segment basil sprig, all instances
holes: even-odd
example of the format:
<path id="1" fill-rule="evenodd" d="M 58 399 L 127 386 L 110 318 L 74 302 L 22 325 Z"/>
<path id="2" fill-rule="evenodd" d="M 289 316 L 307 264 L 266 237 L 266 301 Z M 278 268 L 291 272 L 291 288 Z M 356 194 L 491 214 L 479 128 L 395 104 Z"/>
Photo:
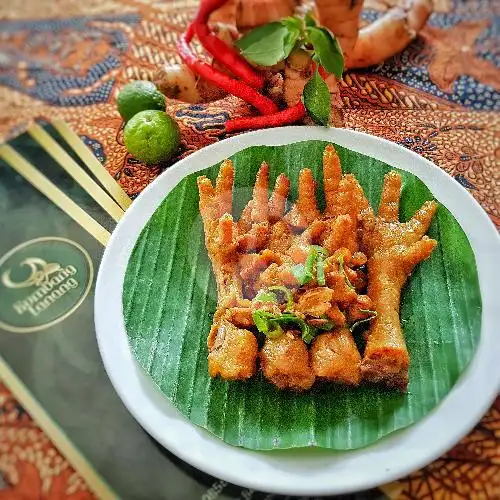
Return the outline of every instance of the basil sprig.
<path id="1" fill-rule="evenodd" d="M 317 334 L 319 330 L 330 330 L 334 328 L 334 324 L 325 316 L 321 318 L 326 320 L 323 325 L 314 327 L 310 325 L 302 318 L 293 313 L 293 309 L 294 303 L 291 291 L 286 286 L 271 286 L 258 292 L 252 302 L 267 302 L 279 304 L 278 294 L 282 296 L 286 302 L 286 307 L 284 313 L 276 314 L 261 309 L 253 310 L 252 317 L 257 330 L 270 338 L 276 338 L 280 336 L 284 333 L 284 327 L 293 327 L 300 330 L 302 339 L 309 344 Z M 322 255 L 326 251 L 321 247 L 314 246 L 316 254 Z"/>
<path id="2" fill-rule="evenodd" d="M 317 245 L 310 245 L 308 255 L 305 264 L 297 264 L 292 267 L 292 272 L 299 283 L 301 285 L 307 284 L 315 278 L 315 274 L 318 285 L 323 286 L 326 284 L 324 270 L 324 260 L 328 255 L 327 251 L 322 247 Z"/>
<path id="3" fill-rule="evenodd" d="M 341 78 L 344 68 L 344 60 L 342 51 L 337 39 L 327 28 L 318 26 L 311 14 L 307 13 L 303 19 L 298 17 L 288 17 L 278 22 L 273 22 L 256 28 L 239 39 L 235 44 L 241 50 L 241 55 L 251 62 L 263 66 L 272 66 L 286 59 L 294 48 L 301 48 L 309 52 L 316 63 L 322 66 L 328 73 L 332 73 Z M 326 84 L 316 70 L 312 77 L 306 85 L 303 94 L 303 103 L 314 122 L 326 126 L 329 120 L 330 112 L 330 93 Z"/>
<path id="4" fill-rule="evenodd" d="M 256 64 L 264 66 L 272 66 L 287 58 L 295 46 L 301 34 L 302 27 L 299 20 L 295 18 L 287 18 L 279 22 L 274 22 L 257 27 L 238 40 L 235 44 L 240 50 L 243 57 Z"/>
<path id="5" fill-rule="evenodd" d="M 278 315 L 262 310 L 257 310 L 252 313 L 253 321 L 259 332 L 263 333 L 267 337 L 272 338 L 276 338 L 280 336 L 284 333 L 284 327 L 295 327 L 301 331 L 301 338 L 308 345 L 320 330 L 331 330 L 334 323 L 328 322 L 323 325 L 318 327 L 314 327 L 308 324 L 304 319 L 299 317 L 292 313 L 286 312 Z"/>
<path id="6" fill-rule="evenodd" d="M 253 301 L 268 302 L 273 302 L 277 303 L 281 301 L 278 300 L 278 294 L 284 297 L 284 299 L 286 302 L 286 306 L 285 311 L 289 311 L 293 310 L 293 305 L 294 305 L 292 293 L 287 287 L 283 286 L 271 286 L 264 290 L 260 290 L 254 298 Z"/>
<path id="7" fill-rule="evenodd" d="M 330 102 L 330 92 L 327 85 L 316 70 L 313 75 L 304 87 L 302 100 L 304 104 L 314 122 L 320 125 L 327 126 L 329 122 L 331 109 Z"/>
<path id="8" fill-rule="evenodd" d="M 313 59 L 324 67 L 327 72 L 334 74 L 340 79 L 342 76 L 344 65 L 344 60 L 342 50 L 338 41 L 332 33 L 327 28 L 323 27 L 310 26 L 306 28 L 306 37 L 309 43 L 312 44 L 314 51 Z"/>
<path id="9" fill-rule="evenodd" d="M 236 41 L 235 45 L 239 48 L 243 57 L 256 64 L 266 66 L 272 66 L 286 59 L 295 47 L 301 47 L 310 52 L 316 62 L 322 65 L 328 73 L 332 73 L 341 78 L 344 67 L 344 61 L 342 51 L 337 39 L 327 28 L 318 25 L 310 13 L 307 13 L 303 19 L 299 17 L 288 17 L 278 22 L 274 22 L 255 28 Z"/>

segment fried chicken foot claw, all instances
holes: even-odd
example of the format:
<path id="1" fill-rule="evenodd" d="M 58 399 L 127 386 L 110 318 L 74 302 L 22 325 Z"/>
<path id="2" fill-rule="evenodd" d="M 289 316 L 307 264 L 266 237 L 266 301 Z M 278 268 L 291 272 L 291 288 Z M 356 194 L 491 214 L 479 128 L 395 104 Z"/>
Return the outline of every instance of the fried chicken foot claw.
<path id="1" fill-rule="evenodd" d="M 337 330 L 319 335 L 314 340 L 311 349 L 311 354 L 313 371 L 316 377 L 333 382 L 351 385 L 359 385 L 361 378 L 360 366 L 361 358 L 350 331 L 346 328 L 339 328 Z"/>
<path id="2" fill-rule="evenodd" d="M 228 321 L 224 319 L 212 327 L 208 340 L 208 346 L 209 350 L 208 359 L 208 367 L 210 376 L 215 377 L 219 375 L 223 378 L 229 380 L 239 380 L 249 378 L 255 374 L 256 370 L 256 360 L 258 352 L 258 346 L 254 335 L 249 330 L 238 328 Z"/>
<path id="3" fill-rule="evenodd" d="M 236 251 L 238 244 L 238 229 L 232 218 L 232 193 L 234 177 L 234 170 L 231 160 L 226 160 L 221 166 L 216 183 L 215 188 L 209 179 L 204 176 L 198 177 L 198 186 L 200 198 L 199 206 L 204 228 L 206 247 L 211 261 L 217 284 L 218 304 L 212 328 L 207 341 L 209 352 L 208 360 L 209 372 L 212 376 L 220 375 L 228 379 L 242 379 L 251 377 L 255 373 L 258 346 L 255 337 L 250 331 L 237 328 L 224 319 L 227 309 L 244 303 L 242 280 L 238 270 L 238 261 Z"/>
<path id="4" fill-rule="evenodd" d="M 301 170 L 299 174 L 298 199 L 291 209 L 284 218 L 295 230 L 302 231 L 306 229 L 313 221 L 319 217 L 320 213 L 317 206 L 317 202 L 315 193 L 316 185 L 311 169 L 306 168 Z"/>
<path id="5" fill-rule="evenodd" d="M 281 220 L 285 214 L 286 204 L 290 186 L 290 180 L 282 173 L 276 178 L 275 186 L 270 198 L 268 206 L 269 222 L 275 223 Z"/>
<path id="6" fill-rule="evenodd" d="M 368 257 L 368 294 L 373 302 L 377 315 L 371 322 L 367 335 L 367 343 L 361 365 L 362 379 L 370 382 L 383 383 L 389 387 L 405 390 L 408 383 L 409 356 L 401 327 L 399 314 L 401 289 L 416 265 L 430 256 L 438 242 L 425 236 L 437 209 L 437 203 L 433 201 L 425 202 L 409 222 L 403 223 L 399 222 L 399 203 L 401 187 L 401 177 L 395 172 L 389 172 L 385 178 L 378 215 L 376 218 L 371 209 L 367 209 L 362 215 L 363 236 L 362 240 L 363 248 Z"/>
<path id="7" fill-rule="evenodd" d="M 297 333 L 289 330 L 279 337 L 274 339 L 270 338 L 266 339 L 260 354 L 261 366 L 264 376 L 280 389 L 307 390 L 314 384 L 315 377 L 310 365 L 309 354 L 308 350 L 305 344 Z"/>
<path id="8" fill-rule="evenodd" d="M 334 215 L 334 209 L 336 202 L 338 188 L 342 175 L 340 160 L 333 145 L 327 145 L 323 154 L 323 166 L 324 188 L 326 207 L 325 215 Z"/>
<path id="9" fill-rule="evenodd" d="M 261 166 L 257 174 L 253 192 L 253 196 L 243 211 L 240 218 L 238 225 L 241 235 L 238 240 L 238 249 L 243 252 L 257 251 L 264 247 L 269 236 L 268 207 L 268 182 L 269 168 L 265 161 Z"/>

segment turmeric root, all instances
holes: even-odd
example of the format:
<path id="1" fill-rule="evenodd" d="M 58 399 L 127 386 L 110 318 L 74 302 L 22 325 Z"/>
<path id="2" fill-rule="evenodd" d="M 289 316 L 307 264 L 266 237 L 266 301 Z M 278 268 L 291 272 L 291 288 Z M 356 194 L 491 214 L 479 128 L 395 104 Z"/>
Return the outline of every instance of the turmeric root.
<path id="1" fill-rule="evenodd" d="M 344 53 L 346 69 L 372 66 L 379 64 L 401 51 L 414 39 L 425 24 L 432 11 L 432 0 L 402 0 L 400 5 L 396 5 L 371 24 L 359 30 L 359 20 L 364 0 L 315 0 L 316 8 L 320 23 L 332 31 L 338 39 Z"/>
<path id="2" fill-rule="evenodd" d="M 302 96 L 304 87 L 312 75 L 313 71 L 313 67 L 311 55 L 306 51 L 300 48 L 294 49 L 285 62 L 284 79 L 284 84 L 283 88 L 284 92 L 284 97 L 286 104 L 290 107 L 299 102 Z"/>
<path id="3" fill-rule="evenodd" d="M 222 98 L 226 96 L 226 92 L 208 82 L 192 72 L 188 67 L 183 64 L 172 64 L 160 68 L 153 77 L 153 81 L 157 87 L 166 97 L 193 104 L 198 103 L 211 102 Z M 228 45 L 232 45 L 234 41 L 238 37 L 238 33 L 234 27 L 229 24 L 217 23 L 212 26 L 214 34 Z M 214 62 L 213 67 L 227 73 L 227 69 Z"/>
<path id="4" fill-rule="evenodd" d="M 153 77 L 153 81 L 159 90 L 167 97 L 189 103 L 211 102 L 223 98 L 226 94 L 223 90 L 200 78 L 184 65 L 174 64 L 176 65 L 166 66 L 158 70 Z"/>
<path id="5" fill-rule="evenodd" d="M 359 20 L 363 4 L 363 0 L 315 0 L 316 8 L 320 24 L 324 26 L 334 33 L 338 40 L 342 49 L 347 64 L 357 42 L 359 27 Z"/>
<path id="6" fill-rule="evenodd" d="M 228 0 L 228 2 L 211 15 L 210 21 L 224 22 L 236 26 L 240 32 L 244 32 L 258 26 L 282 19 L 293 15 L 296 4 L 296 0 Z"/>
<path id="7" fill-rule="evenodd" d="M 426 23 L 432 11 L 432 0 L 405 0 L 405 6 L 397 6 L 390 10 L 379 19 L 370 25 L 360 30 L 358 39 L 352 53 L 346 62 L 346 68 L 357 68 L 373 66 L 382 63 L 387 59 L 400 52 L 414 39 Z"/>

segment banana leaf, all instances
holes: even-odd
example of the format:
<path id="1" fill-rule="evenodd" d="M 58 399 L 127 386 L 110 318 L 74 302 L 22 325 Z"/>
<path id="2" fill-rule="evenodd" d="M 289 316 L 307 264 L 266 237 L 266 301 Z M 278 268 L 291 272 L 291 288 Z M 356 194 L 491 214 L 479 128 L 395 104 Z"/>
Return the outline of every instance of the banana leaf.
<path id="1" fill-rule="evenodd" d="M 374 387 L 349 388 L 327 384 L 316 385 L 309 392 L 297 393 L 278 390 L 259 375 L 246 382 L 229 382 L 208 377 L 206 340 L 216 306 L 216 286 L 204 245 L 204 237 L 198 207 L 197 176 L 203 174 L 215 181 L 219 164 L 184 178 L 168 195 L 143 229 L 128 264 L 123 291 L 124 316 L 130 346 L 137 361 L 172 404 L 191 422 L 206 429 L 229 444 L 257 450 L 315 446 L 339 450 L 360 448 L 420 420 L 446 397 L 471 360 L 479 341 L 481 325 L 481 299 L 474 255 L 467 238 L 457 221 L 441 204 L 429 232 L 439 243 L 432 256 L 417 267 L 403 291 L 401 306 L 401 318 L 411 359 L 408 391 L 403 394 Z M 257 146 L 240 151 L 232 157 L 235 165 L 234 214 L 237 218 L 250 197 L 257 170 L 264 159 L 270 165 L 270 186 L 280 172 L 285 172 L 292 181 L 290 200 L 296 199 L 299 169 L 310 166 L 317 180 L 320 205 L 324 206 L 321 162 L 325 141 L 308 141 L 285 146 Z M 383 162 L 336 145 L 344 172 L 351 172 L 357 177 L 373 207 L 378 207 L 384 174 L 393 168 Z M 400 170 L 403 180 L 400 220 L 408 220 L 425 200 L 433 199 L 432 193 L 416 176 Z"/>

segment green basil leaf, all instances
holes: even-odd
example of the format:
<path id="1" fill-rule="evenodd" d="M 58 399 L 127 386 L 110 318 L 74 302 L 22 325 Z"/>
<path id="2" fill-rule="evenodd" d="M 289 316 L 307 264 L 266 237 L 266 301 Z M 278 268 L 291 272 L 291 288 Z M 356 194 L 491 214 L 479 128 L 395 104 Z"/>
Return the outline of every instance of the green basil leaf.
<path id="1" fill-rule="evenodd" d="M 252 301 L 269 302 L 277 302 L 277 298 L 275 294 L 269 291 L 261 290 L 263 291 L 259 291 Z"/>
<path id="2" fill-rule="evenodd" d="M 256 28 L 248 33 L 238 40 L 235 44 L 241 51 L 241 55 L 248 60 L 260 65 L 267 66 L 271 66 L 285 59 L 288 55 L 291 49 L 288 50 L 290 42 L 289 37 L 290 32 L 289 28 L 280 22 L 274 22 Z"/>
<path id="3" fill-rule="evenodd" d="M 327 72 L 335 74 L 339 78 L 341 78 L 344 68 L 344 59 L 342 50 L 336 38 L 331 33 L 329 30 L 323 27 L 306 27 L 306 33 L 308 40 L 312 45 L 321 65 L 324 67 Z"/>
<path id="4" fill-rule="evenodd" d="M 253 320 L 259 332 L 263 333 L 270 338 L 276 338 L 283 334 L 283 330 L 282 325 L 292 325 L 300 329 L 302 338 L 306 343 L 310 343 L 319 330 L 307 324 L 306 321 L 291 313 L 284 313 L 280 315 L 275 315 L 266 311 L 258 310 L 252 313 Z"/>
<path id="5" fill-rule="evenodd" d="M 284 18 L 280 22 L 290 30 L 298 30 L 300 34 L 300 32 L 302 29 L 302 21 L 300 18 L 293 16 L 292 16 Z"/>
<path id="6" fill-rule="evenodd" d="M 256 327 L 258 331 L 264 334 L 270 338 L 276 338 L 283 334 L 283 331 L 278 321 L 280 317 L 266 311 L 261 310 L 257 310 L 252 312 L 252 318 Z"/>
<path id="7" fill-rule="evenodd" d="M 260 310 L 252 311 L 252 318 L 256 327 L 260 332 L 266 334 L 269 330 L 269 319 L 271 319 L 275 316 L 265 311 Z"/>
<path id="8" fill-rule="evenodd" d="M 309 252 L 306 260 L 305 267 L 305 273 L 307 276 L 311 276 L 311 279 L 313 279 L 314 265 L 317 259 L 317 252 L 312 245 L 309 249 Z"/>
<path id="9" fill-rule="evenodd" d="M 300 285 L 303 285 L 313 280 L 315 278 L 314 277 L 311 271 L 307 271 L 305 266 L 302 264 L 298 264 L 293 266 L 291 270 Z"/>
<path id="10" fill-rule="evenodd" d="M 316 21 L 312 15 L 311 11 L 308 11 L 305 15 L 304 19 L 306 27 L 315 27 L 317 26 L 317 22 Z"/>
<path id="11" fill-rule="evenodd" d="M 269 338 L 277 338 L 283 334 L 283 330 L 279 324 L 279 322 L 275 320 L 270 320 L 269 322 L 269 326 L 268 331 L 264 334 Z"/>
<path id="12" fill-rule="evenodd" d="M 285 324 L 291 324 L 299 328 L 301 332 L 301 336 L 304 341 L 309 344 L 317 333 L 317 329 L 314 327 L 307 324 L 305 320 L 294 315 L 290 313 L 285 313 L 275 319 L 275 320 Z"/>
<path id="13" fill-rule="evenodd" d="M 326 84 L 320 76 L 318 72 L 316 71 L 306 85 L 303 92 L 303 101 L 306 108 L 314 122 L 326 126 L 328 125 L 331 107 L 330 100 L 330 93 Z"/>
<path id="14" fill-rule="evenodd" d="M 288 57 L 295 46 L 301 34 L 301 29 L 289 26 L 288 28 L 289 30 L 284 42 L 284 53 L 285 55 L 284 59 Z"/>
<path id="15" fill-rule="evenodd" d="M 302 339 L 305 343 L 309 344 L 317 333 L 317 329 L 309 325 L 304 321 L 302 320 L 303 325 L 302 330 Z"/>
<path id="16" fill-rule="evenodd" d="M 317 253 L 322 255 L 326 257 L 328 256 L 328 253 L 326 249 L 318 245 L 311 245 L 311 248 L 315 250 Z"/>
<path id="17" fill-rule="evenodd" d="M 318 254 L 317 265 L 316 263 L 317 273 L 317 279 L 318 285 L 323 286 L 326 284 L 324 269 L 324 262 L 322 254 Z"/>

